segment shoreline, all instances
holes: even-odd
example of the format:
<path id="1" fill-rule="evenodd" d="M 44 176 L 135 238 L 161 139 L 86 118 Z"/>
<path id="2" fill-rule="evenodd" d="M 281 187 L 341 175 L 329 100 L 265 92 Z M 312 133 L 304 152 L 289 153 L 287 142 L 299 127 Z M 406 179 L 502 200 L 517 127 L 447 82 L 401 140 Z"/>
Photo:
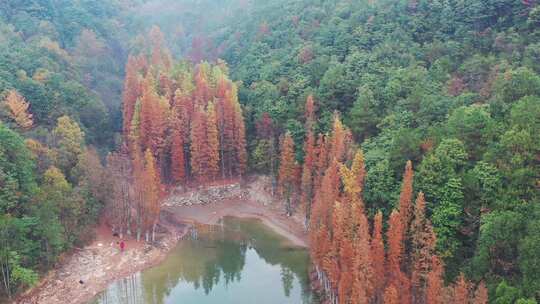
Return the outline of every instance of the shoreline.
<path id="1" fill-rule="evenodd" d="M 91 244 L 80 249 L 76 249 L 69 253 L 59 262 L 59 266 L 49 271 L 36 286 L 15 298 L 13 303 L 22 304 L 34 304 L 87 303 L 93 299 L 110 284 L 115 281 L 156 265 L 165 259 L 170 250 L 174 248 L 180 239 L 187 233 L 187 229 L 172 231 L 163 234 L 157 246 L 146 245 L 143 241 L 138 242 L 132 238 L 126 238 L 126 250 L 122 253 L 115 242 L 110 242 L 112 237 L 104 238 L 100 234 Z M 101 227 L 95 228 L 99 232 Z"/>
<path id="2" fill-rule="evenodd" d="M 96 240 L 82 249 L 74 250 L 60 262 L 58 267 L 51 270 L 35 287 L 20 295 L 12 302 L 19 304 L 33 304 L 88 303 L 114 281 L 159 264 L 188 232 L 191 226 L 199 224 L 216 225 L 222 217 L 231 216 L 241 218 L 251 218 L 259 220 L 270 229 L 284 238 L 294 246 L 308 248 L 308 238 L 299 219 L 285 216 L 281 211 L 279 204 L 263 204 L 250 199 L 240 199 L 229 198 L 221 200 L 217 200 L 209 204 L 188 206 L 164 206 L 161 213 L 162 220 L 161 225 L 168 230 L 160 235 L 157 246 L 151 246 L 142 242 L 137 242 L 131 238 L 126 239 L 126 252 L 120 253 L 110 232 L 106 227 L 96 227 Z M 78 280 L 83 280 L 84 284 L 80 284 Z"/>
<path id="3" fill-rule="evenodd" d="M 309 248 L 308 238 L 301 224 L 294 220 L 293 218 L 282 215 L 267 206 L 261 206 L 261 204 L 248 200 L 241 200 L 237 201 L 227 200 L 222 202 L 201 206 L 189 206 L 169 207 L 165 210 L 170 213 L 177 221 L 186 223 L 214 225 L 218 224 L 219 220 L 228 216 L 240 218 L 246 218 L 259 220 L 270 229 L 284 238 L 294 246 L 305 248 Z"/>

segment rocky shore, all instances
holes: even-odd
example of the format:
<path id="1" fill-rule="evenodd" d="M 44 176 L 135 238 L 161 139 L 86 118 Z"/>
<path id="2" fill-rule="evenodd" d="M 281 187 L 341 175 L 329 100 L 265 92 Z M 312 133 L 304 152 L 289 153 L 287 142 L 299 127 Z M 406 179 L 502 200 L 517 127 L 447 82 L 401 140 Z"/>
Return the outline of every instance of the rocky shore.
<path id="1" fill-rule="evenodd" d="M 171 189 L 170 194 L 162 203 L 162 210 L 156 243 L 148 244 L 127 238 L 126 250 L 121 253 L 117 244 L 118 239 L 113 236 L 109 228 L 104 226 L 96 227 L 96 240 L 86 247 L 74 250 L 62 258 L 57 267 L 49 272 L 35 287 L 18 297 L 14 302 L 18 304 L 58 304 L 62 303 L 79 304 L 87 303 L 108 286 L 113 281 L 157 264 L 165 258 L 170 249 L 174 248 L 179 240 L 187 236 L 191 226 L 198 223 L 212 225 L 217 223 L 223 216 L 231 216 L 260 219 L 264 223 L 296 246 L 308 247 L 307 238 L 300 217 L 289 217 L 284 214 L 282 204 L 271 196 L 269 177 L 259 176 L 244 184 L 235 182 L 196 189 L 185 189 L 179 188 Z"/>

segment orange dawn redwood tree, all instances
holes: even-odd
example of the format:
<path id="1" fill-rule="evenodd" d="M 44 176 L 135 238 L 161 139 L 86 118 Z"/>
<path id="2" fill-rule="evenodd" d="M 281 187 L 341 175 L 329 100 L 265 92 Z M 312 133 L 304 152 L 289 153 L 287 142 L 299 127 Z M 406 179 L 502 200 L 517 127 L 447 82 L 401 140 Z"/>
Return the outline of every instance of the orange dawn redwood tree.
<path id="1" fill-rule="evenodd" d="M 390 276 L 388 280 L 396 286 L 399 286 L 398 282 L 396 282 L 396 276 L 401 272 L 400 267 L 402 258 L 403 250 L 403 235 L 402 231 L 403 227 L 401 220 L 401 216 L 398 210 L 393 210 L 389 218 L 389 227 L 387 233 L 387 239 L 388 245 L 387 258 L 388 272 Z"/>
<path id="2" fill-rule="evenodd" d="M 137 242 L 140 238 L 142 233 L 145 228 L 144 226 L 147 222 L 147 214 L 146 216 L 147 209 L 145 203 L 145 172 L 145 168 L 144 159 L 142 153 L 138 150 L 133 150 L 132 153 L 132 164 L 134 184 L 134 196 L 136 215 L 136 234 Z"/>
<path id="3" fill-rule="evenodd" d="M 209 179 L 213 180 L 216 178 L 219 171 L 219 145 L 217 123 L 217 117 L 214 105 L 211 101 L 207 107 L 207 112 L 206 116 L 207 118 L 206 125 L 207 129 L 206 133 L 207 137 L 208 163 L 208 167 L 206 173 Z"/>
<path id="4" fill-rule="evenodd" d="M 398 210 L 393 210 L 389 219 L 389 226 L 387 234 L 388 243 L 387 260 L 387 278 L 389 284 L 397 287 L 401 303 L 410 303 L 409 286 L 410 282 L 401 268 L 401 262 L 403 261 L 404 249 L 403 231 L 404 227 L 401 216 Z"/>
<path id="5" fill-rule="evenodd" d="M 229 88 L 229 84 L 222 73 L 217 76 L 216 93 L 215 99 L 216 113 L 216 120 L 218 133 L 219 147 L 219 152 L 221 176 L 222 178 L 226 178 L 225 161 L 225 157 L 227 142 L 225 141 L 230 141 L 230 135 L 227 139 L 225 136 L 225 120 L 230 117 L 225 115 L 225 104 L 227 101 L 225 98 Z M 230 132 L 233 130 L 226 130 Z"/>
<path id="6" fill-rule="evenodd" d="M 206 181 L 207 179 L 205 172 L 208 163 L 206 129 L 207 131 L 206 122 L 206 114 L 201 105 L 196 110 L 194 114 L 191 129 L 191 166 L 192 172 L 197 182 L 202 183 Z"/>
<path id="7" fill-rule="evenodd" d="M 315 138 L 313 132 L 313 126 L 315 122 L 315 108 L 313 96 L 309 95 L 307 98 L 305 106 L 305 117 L 306 121 L 305 126 L 307 133 L 304 144 L 304 162 L 302 167 L 301 184 L 301 204 L 304 210 L 305 227 L 308 227 L 311 209 L 311 203 L 313 198 L 314 190 L 313 178 L 314 172 L 314 164 L 316 156 L 315 145 Z"/>
<path id="8" fill-rule="evenodd" d="M 443 276 L 444 276 L 444 268 L 441 259 L 436 255 L 431 256 L 431 269 L 427 276 L 426 299 L 426 303 L 433 304 L 442 304 L 442 293 L 444 286 Z"/>
<path id="9" fill-rule="evenodd" d="M 241 177 L 243 176 L 246 170 L 247 166 L 247 153 L 246 148 L 245 129 L 245 125 L 243 117 L 242 109 L 237 99 L 236 98 L 234 105 L 234 138 L 236 158 L 235 160 L 236 168 L 236 174 Z M 236 96 L 236 86 L 233 86 L 233 95 Z"/>
<path id="10" fill-rule="evenodd" d="M 144 192 L 143 196 L 145 208 L 144 223 L 147 242 L 149 239 L 150 228 L 152 232 L 152 241 L 155 241 L 155 229 L 159 218 L 160 208 L 160 198 L 161 184 L 158 171 L 157 172 L 155 158 L 149 149 L 146 149 L 144 156 L 144 169 L 142 178 L 142 182 L 144 186 Z"/>
<path id="11" fill-rule="evenodd" d="M 338 299 L 343 303 L 347 302 L 351 288 L 353 277 L 352 271 L 350 271 L 352 265 L 353 253 L 351 244 L 347 244 L 347 232 L 344 224 L 346 220 L 346 210 L 344 210 L 344 204 L 337 201 L 333 205 L 332 222 L 332 249 L 330 255 L 331 259 L 327 260 L 327 272 L 334 288 L 337 289 Z"/>
<path id="12" fill-rule="evenodd" d="M 219 113 L 222 113 L 219 120 L 220 122 L 220 139 L 222 163 L 222 177 L 231 177 L 233 173 L 233 164 L 235 157 L 235 122 L 234 99 L 231 83 L 225 92 L 225 96 L 220 104 L 220 109 Z"/>
<path id="13" fill-rule="evenodd" d="M 194 96 L 195 104 L 201 106 L 206 106 L 207 102 L 211 100 L 210 97 L 211 96 L 210 92 L 210 88 L 208 82 L 208 65 L 204 63 L 197 65 L 195 76 L 195 89 Z"/>
<path id="14" fill-rule="evenodd" d="M 455 304 L 460 303 L 468 303 L 469 297 L 470 285 L 465 278 L 464 274 L 462 273 L 461 273 L 458 278 L 453 287 L 453 300 Z"/>
<path id="15" fill-rule="evenodd" d="M 425 293 L 428 276 L 430 271 L 431 257 L 436 254 L 435 249 L 436 240 L 434 231 L 429 220 L 425 216 L 425 202 L 424 195 L 421 191 L 418 195 L 414 208 L 414 218 L 410 228 L 411 234 L 411 240 L 412 246 L 410 255 L 412 263 L 411 285 L 412 289 L 413 301 L 415 303 L 425 303 Z"/>
<path id="16" fill-rule="evenodd" d="M 130 55 L 127 62 L 125 69 L 125 76 L 122 103 L 123 101 L 123 132 L 126 137 L 130 134 L 130 129 L 135 109 L 135 105 L 140 93 L 139 85 L 138 72 L 138 65 L 137 60 L 134 56 Z"/>
<path id="17" fill-rule="evenodd" d="M 370 298 L 373 296 L 374 288 L 373 282 L 374 278 L 374 274 L 372 265 L 373 261 L 370 248 L 370 238 L 368 221 L 363 209 L 358 205 L 356 204 L 352 206 L 352 217 L 358 217 L 356 228 L 356 236 L 352 241 L 355 249 L 353 266 L 355 277 L 355 282 L 353 285 L 353 294 L 356 295 L 354 300 L 358 303 L 368 303 Z"/>
<path id="18" fill-rule="evenodd" d="M 391 285 L 387 287 L 384 293 L 384 304 L 401 304 L 400 298 L 399 297 L 398 292 L 395 286 Z"/>
<path id="19" fill-rule="evenodd" d="M 334 159 L 330 164 L 326 171 L 325 171 L 320 190 L 315 201 L 317 210 L 315 220 L 320 221 L 322 225 L 329 226 L 331 216 L 332 212 L 332 207 L 335 201 L 339 198 L 340 192 L 339 193 L 340 187 L 339 163 Z"/>
<path id="20" fill-rule="evenodd" d="M 293 139 L 289 131 L 284 136 L 282 141 L 280 157 L 280 163 L 278 179 L 278 185 L 281 193 L 286 199 L 286 211 L 288 215 L 292 214 L 291 198 L 293 189 L 295 172 L 295 157 L 294 144 Z"/>
<path id="21" fill-rule="evenodd" d="M 153 81 L 149 73 L 142 82 L 141 87 L 142 95 L 140 101 L 140 137 L 139 135 L 141 145 L 140 150 L 144 152 L 147 148 L 152 149 L 152 152 L 155 152 L 155 146 L 153 146 L 155 133 L 154 135 L 154 125 L 156 121 L 158 114 L 157 103 L 157 98 L 159 98 L 155 92 L 153 86 Z"/>
<path id="22" fill-rule="evenodd" d="M 341 121 L 338 113 L 336 112 L 334 115 L 334 119 L 331 139 L 330 141 L 331 145 L 330 154 L 330 158 L 334 158 L 340 162 L 344 161 L 345 156 L 346 152 L 346 131 Z"/>
<path id="23" fill-rule="evenodd" d="M 189 138 L 190 127 L 194 112 L 194 107 L 193 102 L 190 97 L 188 93 L 184 92 L 180 89 L 177 89 L 174 94 L 173 103 L 174 109 L 173 113 L 175 114 L 176 118 L 175 123 L 173 126 L 177 131 L 181 133 L 185 143 L 187 143 Z"/>
<path id="24" fill-rule="evenodd" d="M 185 162 L 184 147 L 184 140 L 182 134 L 179 129 L 174 129 L 172 133 L 171 154 L 171 177 L 174 183 L 184 183 L 186 178 L 185 166 L 186 166 Z"/>
<path id="25" fill-rule="evenodd" d="M 306 130 L 312 130 L 314 126 L 316 118 L 315 115 L 315 103 L 314 99 L 312 95 L 309 95 L 306 100 L 305 109 L 305 126 Z"/>
<path id="26" fill-rule="evenodd" d="M 488 291 L 483 281 L 479 283 L 473 298 L 472 303 L 473 304 L 487 304 L 488 302 Z"/>
<path id="27" fill-rule="evenodd" d="M 399 199 L 399 210 L 401 217 L 402 223 L 404 226 L 403 232 L 404 234 L 404 238 L 407 232 L 407 228 L 410 222 L 411 215 L 412 211 L 413 187 L 413 174 L 412 163 L 409 159 L 406 164 L 405 171 L 403 175 L 402 186 Z"/>
<path id="28" fill-rule="evenodd" d="M 322 134 L 318 134 L 317 140 L 315 148 L 315 152 L 316 158 L 314 162 L 314 192 L 316 193 L 320 188 L 325 171 L 327 168 L 329 163 L 328 158 L 328 147 L 327 138 Z"/>
<path id="29" fill-rule="evenodd" d="M 376 301 L 380 299 L 384 290 L 385 282 L 385 260 L 384 243 L 382 234 L 383 224 L 383 216 L 381 211 L 378 211 L 374 218 L 373 229 L 371 241 L 371 255 L 373 267 L 374 294 Z"/>
<path id="30" fill-rule="evenodd" d="M 315 139 L 312 131 L 308 129 L 308 133 L 304 145 L 304 162 L 302 167 L 301 186 L 301 204 L 304 210 L 305 225 L 307 228 L 309 222 L 314 191 L 313 177 L 314 173 L 315 151 Z"/>

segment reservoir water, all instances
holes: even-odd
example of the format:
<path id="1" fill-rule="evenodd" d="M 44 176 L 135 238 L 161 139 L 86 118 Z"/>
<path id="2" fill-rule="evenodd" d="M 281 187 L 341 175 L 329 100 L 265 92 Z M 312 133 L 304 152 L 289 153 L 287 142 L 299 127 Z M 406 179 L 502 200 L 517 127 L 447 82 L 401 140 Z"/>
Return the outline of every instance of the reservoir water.
<path id="1" fill-rule="evenodd" d="M 164 261 L 156 266 L 112 283 L 107 290 L 97 296 L 91 303 L 102 304 L 137 304 L 141 303 L 160 304 L 164 303 L 207 304 L 311 304 L 316 303 L 309 289 L 308 269 L 310 261 L 308 251 L 304 248 L 296 247 L 257 220 L 226 217 L 217 225 L 198 230 L 196 239 L 181 241 L 176 248 L 172 250 Z"/>

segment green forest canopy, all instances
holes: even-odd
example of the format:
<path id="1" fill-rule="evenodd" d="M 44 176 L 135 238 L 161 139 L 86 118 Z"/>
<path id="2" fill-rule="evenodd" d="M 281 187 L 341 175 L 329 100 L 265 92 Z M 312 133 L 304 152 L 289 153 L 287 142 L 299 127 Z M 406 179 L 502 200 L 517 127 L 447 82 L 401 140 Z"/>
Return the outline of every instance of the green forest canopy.
<path id="1" fill-rule="evenodd" d="M 319 120 L 314 128 L 323 132 L 330 130 L 333 111 L 338 110 L 365 153 L 367 172 L 365 200 L 371 214 L 381 208 L 387 217 L 397 201 L 401 172 L 407 160 L 412 160 L 417 172 L 415 190 L 424 192 L 450 280 L 462 270 L 473 280 L 486 279 L 494 303 L 514 303 L 519 297 L 540 299 L 540 201 L 539 197 L 540 149 L 540 5 L 535 0 L 407 1 L 388 0 L 356 1 L 263 0 L 244 1 L 180 1 L 170 10 L 171 1 L 3 1 L 0 5 L 0 99 L 14 88 L 29 102 L 35 125 L 31 131 L 19 131 L 3 111 L 0 133 L 0 262 L 12 268 L 12 284 L 3 294 L 17 292 L 36 281 L 36 274 L 53 265 L 58 254 L 84 238 L 85 226 L 93 224 L 103 199 L 95 196 L 84 179 L 89 169 L 79 169 L 93 153 L 85 144 L 93 145 L 103 153 L 118 148 L 121 123 L 120 105 L 124 65 L 128 52 L 143 52 L 145 30 L 158 23 L 176 57 L 212 61 L 221 58 L 227 61 L 232 79 L 239 82 L 239 96 L 246 118 L 249 150 L 254 154 L 261 143 L 255 134 L 256 121 L 267 112 L 280 132 L 290 131 L 296 144 L 297 160 L 302 162 L 303 106 L 309 93 L 315 96 Z M 75 149 L 58 143 L 67 135 L 80 134 Z M 264 173 L 270 170 L 251 157 L 250 167 Z"/>

